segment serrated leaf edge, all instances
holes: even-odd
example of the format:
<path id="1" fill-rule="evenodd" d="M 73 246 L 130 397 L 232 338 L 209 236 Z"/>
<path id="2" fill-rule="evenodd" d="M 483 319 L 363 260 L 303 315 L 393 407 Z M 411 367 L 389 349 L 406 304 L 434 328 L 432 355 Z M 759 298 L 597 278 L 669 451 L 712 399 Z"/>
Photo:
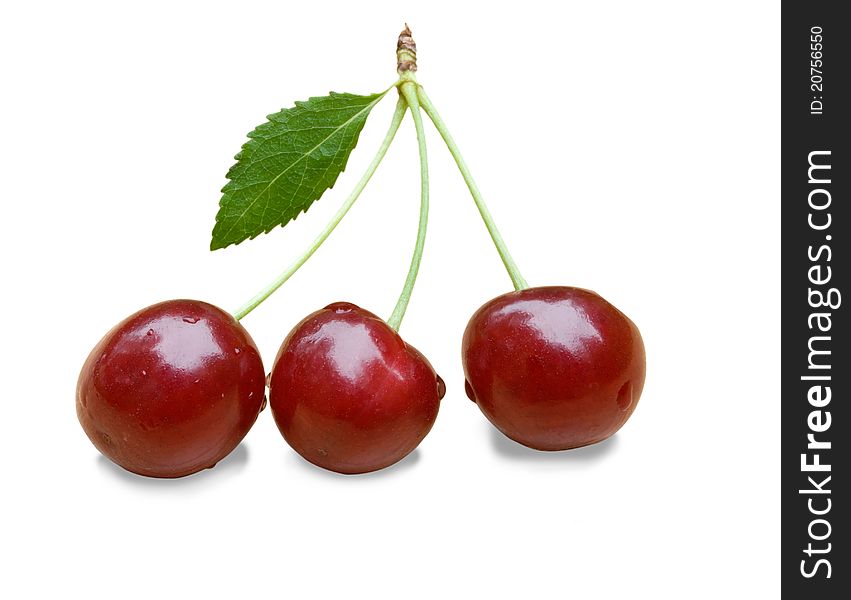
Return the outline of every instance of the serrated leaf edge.
<path id="1" fill-rule="evenodd" d="M 326 142 L 345 128 L 354 120 L 365 112 L 370 112 L 375 105 L 382 100 L 392 87 L 376 95 L 375 99 L 334 130 L 329 135 L 281 172 L 266 185 L 245 208 L 228 230 L 219 236 L 226 237 L 232 232 L 236 222 L 240 221 L 248 211 L 271 186 L 285 173 L 320 147 Z M 238 245 L 244 241 L 254 239 L 262 233 L 267 233 L 276 227 L 282 227 L 286 224 L 279 224 L 236 242 L 229 242 L 222 245 L 215 245 L 215 239 L 211 240 L 211 250 L 222 249 L 232 245 Z M 219 202 L 219 209 L 223 207 L 230 183 L 230 169 L 227 175 L 229 182 L 220 190 L 223 195 Z M 323 96 L 314 96 L 305 100 L 293 102 L 295 107 L 300 107 L 312 101 L 324 98 Z M 234 160 L 239 161 L 244 149 L 253 139 L 251 135 L 257 128 L 248 133 L 249 141 L 245 143 L 240 151 L 234 156 Z M 341 93 L 331 91 L 327 97 L 356 94 Z M 277 115 L 279 111 L 266 115 L 266 122 L 272 122 L 271 116 Z M 291 220 L 295 220 L 299 214 L 305 213 L 309 206 L 293 216 Z M 344 173 L 348 160 L 341 169 L 340 173 Z M 219 213 L 216 217 L 216 225 L 220 222 Z M 325 189 L 332 189 L 334 184 Z M 359 137 L 358 132 L 355 143 Z"/>

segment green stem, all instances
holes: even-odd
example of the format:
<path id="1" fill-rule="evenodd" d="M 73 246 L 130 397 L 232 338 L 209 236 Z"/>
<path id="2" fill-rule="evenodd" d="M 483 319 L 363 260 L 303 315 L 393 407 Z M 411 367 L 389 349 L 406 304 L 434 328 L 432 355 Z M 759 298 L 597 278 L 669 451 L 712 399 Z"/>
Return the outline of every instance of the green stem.
<path id="1" fill-rule="evenodd" d="M 426 235 L 429 207 L 429 179 L 425 135 L 416 88 L 416 84 L 413 80 L 413 73 L 411 72 L 410 78 L 402 83 L 399 89 L 410 109 L 415 125 L 419 150 L 421 181 L 421 200 L 418 230 L 415 247 L 407 277 L 402 291 L 393 312 L 387 322 L 390 327 L 398 331 L 407 308 L 417 276 L 422 257 Z"/>
<path id="2" fill-rule="evenodd" d="M 498 230 L 479 190 L 459 150 L 448 129 L 422 87 L 418 85 L 417 92 L 420 105 L 434 124 L 446 144 L 456 163 L 466 183 L 489 233 L 516 290 L 526 289 L 528 285 L 510 254 Z"/>
<path id="3" fill-rule="evenodd" d="M 355 202 L 375 172 L 384 157 L 400 126 L 407 108 L 406 102 L 400 97 L 397 103 L 390 126 L 382 143 L 363 175 L 344 203 L 327 224 L 323 230 L 303 254 L 267 286 L 232 314 L 239 321 L 265 300 L 291 277 L 314 253 L 334 230 Z"/>

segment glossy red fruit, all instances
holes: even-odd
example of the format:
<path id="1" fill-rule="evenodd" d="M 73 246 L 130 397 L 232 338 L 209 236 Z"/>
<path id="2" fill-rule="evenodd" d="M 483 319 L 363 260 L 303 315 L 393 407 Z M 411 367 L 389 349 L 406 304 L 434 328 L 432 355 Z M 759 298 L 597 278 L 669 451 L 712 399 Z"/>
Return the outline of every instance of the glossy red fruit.
<path id="1" fill-rule="evenodd" d="M 445 389 L 443 382 L 423 355 L 407 343 L 379 317 L 350 303 L 335 303 L 308 316 L 295 327 L 282 344 L 272 371 L 270 383 L 270 406 L 279 429 L 286 440 L 302 457 L 314 464 L 333 471 L 349 474 L 370 472 L 392 465 L 414 450 L 430 430 L 436 418 Z"/>
<path id="2" fill-rule="evenodd" d="M 472 317 L 464 334 L 462 352 L 467 394 L 498 429 L 511 439 L 537 450 L 564 450 L 602 441 L 616 432 L 634 411 L 642 391 L 645 378 L 645 351 L 640 333 L 631 320 L 595 292 L 572 287 L 540 287 L 504 294 L 485 304 Z"/>
<path id="3" fill-rule="evenodd" d="M 128 471 L 152 477 L 182 477 L 213 466 L 235 448 L 253 425 L 264 403 L 265 377 L 259 352 L 246 330 L 229 314 L 207 303 L 190 300 L 172 300 L 145 308 L 119 323 L 95 346 L 82 368 L 77 387 L 77 414 L 85 432 L 100 452 Z"/>

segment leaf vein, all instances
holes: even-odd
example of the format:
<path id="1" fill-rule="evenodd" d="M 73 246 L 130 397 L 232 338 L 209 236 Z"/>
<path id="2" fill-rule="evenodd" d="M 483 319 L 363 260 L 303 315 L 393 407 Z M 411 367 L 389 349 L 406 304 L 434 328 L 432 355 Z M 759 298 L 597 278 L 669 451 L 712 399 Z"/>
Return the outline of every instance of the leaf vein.
<path id="1" fill-rule="evenodd" d="M 280 178 L 297 164 L 301 163 L 305 158 L 309 156 L 338 133 L 345 130 L 350 124 L 364 114 L 369 112 L 374 105 L 384 97 L 383 93 L 364 106 L 342 124 L 336 128 L 327 136 L 306 153 L 302 153 L 300 157 L 290 164 L 273 178 L 246 206 L 227 230 L 222 233 L 222 237 L 227 238 L 233 231 L 235 226 L 241 222 L 243 233 L 248 233 L 245 227 L 243 220 L 245 216 L 254 206 L 262 195 L 267 193 L 271 188 Z M 265 217 L 265 209 L 262 217 Z M 327 167 L 325 172 L 327 175 Z"/>

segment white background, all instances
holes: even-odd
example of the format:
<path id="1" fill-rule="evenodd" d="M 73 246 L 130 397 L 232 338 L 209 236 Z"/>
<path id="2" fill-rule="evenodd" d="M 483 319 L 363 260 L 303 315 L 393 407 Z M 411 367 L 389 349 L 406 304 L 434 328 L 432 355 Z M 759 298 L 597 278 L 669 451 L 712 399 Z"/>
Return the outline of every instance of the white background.
<path id="1" fill-rule="evenodd" d="M 474 3 L 280 2 L 178 3 L 23 2 L 0 9 L 0 123 L 2 306 L 2 571 L 0 595 L 7 598 L 66 597 L 74 592 L 89 598 L 617 598 L 626 594 L 657 598 L 776 597 L 779 585 L 779 7 L 767 2 Z M 425 259 L 401 334 L 428 356 L 449 387 L 437 423 L 419 449 L 402 463 L 376 474 L 348 478 L 314 469 L 286 446 L 266 410 L 241 446 L 214 470 L 172 482 L 129 476 L 98 455 L 76 422 L 75 381 L 86 354 L 108 328 L 135 310 L 164 299 L 190 296 L 233 310 L 297 256 L 341 203 L 383 137 L 394 98 L 374 109 L 346 172 L 318 204 L 285 229 L 213 254 L 207 248 L 225 174 L 247 133 L 269 113 L 330 90 L 370 94 L 395 80 L 395 37 L 407 19 L 419 44 L 419 77 L 452 130 L 524 275 L 533 285 L 562 284 L 593 288 L 629 315 L 642 330 L 648 355 L 648 381 L 635 415 L 613 439 L 592 448 L 557 454 L 535 453 L 501 438 L 464 394 L 459 342 L 468 317 L 483 303 L 511 287 L 463 183 L 438 136 L 430 129 L 432 212 Z M 243 321 L 261 349 L 267 369 L 286 333 L 302 316 L 333 301 L 348 300 L 388 317 L 405 276 L 416 230 L 419 182 L 413 127 L 408 119 L 371 185 L 326 245 L 283 289 Z"/>

